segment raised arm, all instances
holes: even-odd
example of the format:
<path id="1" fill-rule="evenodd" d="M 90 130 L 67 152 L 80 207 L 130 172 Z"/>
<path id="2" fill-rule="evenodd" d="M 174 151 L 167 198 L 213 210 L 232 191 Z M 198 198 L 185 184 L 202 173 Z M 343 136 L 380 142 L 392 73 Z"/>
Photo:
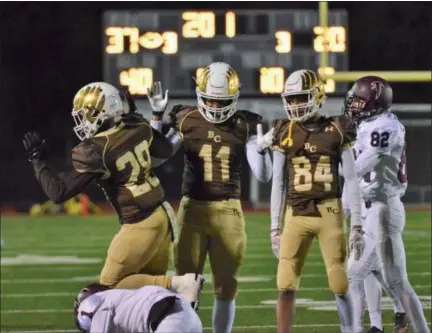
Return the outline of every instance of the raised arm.
<path id="1" fill-rule="evenodd" d="M 264 136 L 263 137 L 262 130 L 262 125 L 257 123 L 257 134 L 250 137 L 247 143 L 246 148 L 246 153 L 247 159 L 252 171 L 256 178 L 262 182 L 268 182 L 272 175 L 272 162 L 267 148 L 271 144 L 273 136 L 273 132 L 271 131 Z M 270 142 L 267 144 L 268 139 L 270 136 Z"/>
<path id="2" fill-rule="evenodd" d="M 147 96 L 153 112 L 152 119 L 150 122 L 151 127 L 157 131 L 157 132 L 162 133 L 163 121 L 162 122 L 163 115 L 167 107 L 169 99 L 168 97 L 169 93 L 167 89 L 164 96 L 162 93 L 162 87 L 161 82 L 154 82 L 152 86 L 147 89 Z M 177 152 L 181 145 L 182 140 L 181 135 L 174 128 L 170 128 L 169 132 L 167 133 L 165 137 L 167 141 L 171 146 L 170 155 L 162 158 L 152 154 L 152 167 L 156 167 L 162 164 Z"/>
<path id="3" fill-rule="evenodd" d="M 91 168 L 88 161 L 92 160 L 94 164 L 98 163 L 98 155 L 87 145 L 84 142 L 75 149 L 72 155 L 74 170 L 65 174 L 61 177 L 55 172 L 51 168 L 44 158 L 44 140 L 39 134 L 30 132 L 25 135 L 24 140 L 25 149 L 29 154 L 29 158 L 34 169 L 36 178 L 40 184 L 44 192 L 48 198 L 56 203 L 61 203 L 75 196 L 81 192 L 96 179 L 104 175 L 104 170 L 102 168 Z"/>

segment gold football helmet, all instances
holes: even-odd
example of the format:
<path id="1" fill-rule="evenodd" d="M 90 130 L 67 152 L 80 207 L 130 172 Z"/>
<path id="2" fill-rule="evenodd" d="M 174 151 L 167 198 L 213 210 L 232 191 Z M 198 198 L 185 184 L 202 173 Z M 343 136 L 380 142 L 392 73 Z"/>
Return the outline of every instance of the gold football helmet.
<path id="1" fill-rule="evenodd" d="M 197 85 L 196 89 L 198 104 L 198 108 L 203 117 L 208 121 L 214 123 L 222 123 L 231 117 L 236 111 L 237 102 L 240 92 L 240 84 L 238 75 L 230 65 L 220 62 L 215 62 L 206 67 L 195 81 Z"/>
<path id="2" fill-rule="evenodd" d="M 72 115 L 75 122 L 74 131 L 80 140 L 93 137 L 104 123 L 109 119 L 113 120 L 113 124 L 119 122 L 122 115 L 131 112 L 135 111 L 133 101 L 129 95 L 122 96 L 117 88 L 105 82 L 93 82 L 82 87 L 74 97 Z"/>
<path id="3" fill-rule="evenodd" d="M 301 122 L 306 120 L 318 113 L 319 109 L 324 102 L 326 98 L 323 81 L 319 74 L 311 70 L 301 69 L 303 70 L 298 70 L 290 74 L 285 83 L 284 91 L 281 95 L 288 118 L 295 121 Z"/>

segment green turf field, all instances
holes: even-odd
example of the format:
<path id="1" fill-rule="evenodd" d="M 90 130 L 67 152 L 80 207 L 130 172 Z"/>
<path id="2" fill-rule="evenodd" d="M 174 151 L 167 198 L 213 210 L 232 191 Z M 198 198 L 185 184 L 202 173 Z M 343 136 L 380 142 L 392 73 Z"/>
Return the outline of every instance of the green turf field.
<path id="1" fill-rule="evenodd" d="M 115 217 L 91 217 L 85 218 L 57 217 L 30 218 L 26 217 L 9 217 L 2 220 L 2 233 L 6 246 L 2 253 L 1 280 L 1 331 L 75 332 L 72 317 L 73 300 L 79 289 L 91 282 L 95 281 L 102 267 L 106 250 L 112 237 L 119 227 Z M 248 249 L 246 259 L 241 272 L 240 285 L 235 324 L 237 332 L 275 332 L 275 277 L 277 262 L 272 256 L 269 239 L 269 217 L 264 215 L 247 215 Z M 302 282 L 302 289 L 299 293 L 295 332 L 338 333 L 338 318 L 332 296 L 328 289 L 325 270 L 317 247 L 315 243 L 306 265 Z M 430 323 L 431 320 L 431 218 L 430 213 L 410 213 L 407 220 L 405 240 L 410 281 L 421 298 Z M 211 284 L 206 283 L 201 305 L 200 315 L 207 332 L 211 324 L 212 298 Z M 388 300 L 384 299 L 385 317 L 385 324 L 392 324 L 392 312 Z M 207 265 L 205 273 L 210 273 Z"/>

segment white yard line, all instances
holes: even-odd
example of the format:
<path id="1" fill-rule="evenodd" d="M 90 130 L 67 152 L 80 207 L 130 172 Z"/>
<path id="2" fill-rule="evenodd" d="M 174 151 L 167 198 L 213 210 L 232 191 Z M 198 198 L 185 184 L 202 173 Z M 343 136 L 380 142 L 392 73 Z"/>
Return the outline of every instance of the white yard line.
<path id="1" fill-rule="evenodd" d="M 78 249 L 67 249 L 50 251 L 42 250 L 35 250 L 25 251 L 26 255 L 46 256 L 50 256 L 54 257 L 59 256 L 73 256 L 86 254 L 91 255 L 104 255 L 106 252 L 106 250 L 90 249 Z M 271 252 L 269 246 L 268 251 L 262 251 L 254 252 L 250 251 L 245 257 L 247 259 L 266 259 L 275 258 Z M 430 256 L 430 251 L 410 251 L 406 252 L 406 256 L 412 256 L 421 257 Z M 5 258 L 13 256 L 21 255 L 22 252 L 2 250 L 2 257 Z M 308 258 L 321 257 L 321 253 L 312 253 L 308 255 Z"/>
<path id="2" fill-rule="evenodd" d="M 1 315 L 8 314 L 17 314 L 44 313 L 71 313 L 73 309 L 69 308 L 71 309 L 22 309 L 6 310 L 0 311 Z M 270 309 L 274 310 L 275 309 L 275 305 L 238 305 L 237 307 L 236 305 L 236 310 L 249 309 Z M 212 310 L 214 306 L 200 306 L 200 310 Z"/>
<path id="3" fill-rule="evenodd" d="M 52 297 L 66 297 L 75 296 L 78 294 L 75 292 L 50 292 L 46 293 L 26 293 L 2 294 L 0 298 L 31 298 Z M 242 288 L 238 290 L 239 294 L 246 293 L 272 292 L 276 294 L 276 287 L 272 288 Z M 329 291 L 329 287 L 302 287 L 299 292 L 320 291 Z M 412 287 L 415 289 L 425 289 L 432 287 L 429 285 L 416 285 Z M 204 290 L 201 294 L 213 294 L 213 290 Z"/>
<path id="4" fill-rule="evenodd" d="M 59 271 L 86 271 L 95 269 L 95 264 L 78 263 L 80 264 L 56 264 L 54 268 L 52 264 L 33 264 L 11 265 L 12 266 L 5 265 L 1 265 L 1 271 L 22 269 L 24 271 L 45 271 L 47 270 L 56 272 Z M 241 265 L 242 267 L 253 268 L 265 267 L 269 267 L 269 261 L 247 261 Z M 320 260 L 315 261 L 310 261 L 306 262 L 305 267 L 324 267 L 324 262 Z M 410 266 L 417 265 L 421 265 L 430 264 L 432 260 L 416 260 L 414 259 L 409 262 Z M 210 267 L 210 263 L 207 263 L 204 270 L 209 271 Z M 277 264 L 277 261 L 275 258 L 274 262 L 275 268 Z M 415 275 L 418 273 L 408 274 L 411 275 Z M 431 275 L 430 271 L 428 275 Z"/>
<path id="5" fill-rule="evenodd" d="M 99 276 L 79 276 L 75 277 L 47 279 L 42 278 L 28 279 L 1 279 L 1 284 L 31 284 L 64 283 L 71 283 L 82 282 L 95 281 L 99 279 Z M 258 276 L 239 276 L 239 282 L 246 283 L 255 283 L 268 282 L 274 280 L 276 277 L 276 275 L 262 275 Z M 301 278 L 315 278 L 319 277 L 326 278 L 325 273 L 318 274 L 314 273 L 309 274 L 303 274 Z M 411 277 L 416 276 L 429 276 L 432 274 L 429 272 L 414 272 L 407 274 Z M 209 274 L 204 274 L 207 283 L 211 283 L 211 278 Z M 172 275 L 172 272 L 168 272 L 168 275 Z"/>
<path id="6" fill-rule="evenodd" d="M 10 331 L 1 331 L 1 333 L 68 333 L 77 332 L 77 330 L 65 329 L 67 330 L 38 330 L 16 331 L 18 330 Z M 329 324 L 321 323 L 323 324 L 301 324 L 293 325 L 293 327 L 298 328 L 304 328 L 325 327 L 339 327 L 340 325 L 339 323 Z M 235 326 L 232 330 L 257 329 L 269 329 L 276 328 L 276 325 L 250 325 L 248 326 Z M 212 327 L 204 327 L 203 330 L 212 330 Z M 382 324 L 386 327 L 393 326 L 393 324 Z M 430 323 L 427 324 L 430 325 Z"/>

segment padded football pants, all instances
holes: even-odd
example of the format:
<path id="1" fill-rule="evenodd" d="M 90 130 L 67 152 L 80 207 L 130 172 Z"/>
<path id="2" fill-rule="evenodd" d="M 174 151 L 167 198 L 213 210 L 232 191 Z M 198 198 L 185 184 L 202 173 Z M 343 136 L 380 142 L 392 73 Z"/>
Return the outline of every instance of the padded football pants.
<path id="1" fill-rule="evenodd" d="M 208 253 L 213 277 L 213 288 L 216 299 L 231 300 L 236 298 L 238 286 L 237 275 L 244 257 L 246 245 L 245 220 L 239 200 L 209 201 L 199 201 L 184 197 L 181 202 L 177 219 L 179 234 L 179 240 L 175 250 L 175 264 L 178 275 L 194 272 L 202 274 Z"/>
<path id="2" fill-rule="evenodd" d="M 165 275 L 168 269 L 171 246 L 171 231 L 169 225 L 169 218 L 164 208 L 159 207 L 146 219 L 138 223 L 122 225 L 119 232 L 115 235 L 108 250 L 106 261 L 100 276 L 100 283 L 114 288 L 122 279 L 132 274 L 138 273 L 152 276 Z M 162 282 L 157 281 L 150 283 L 167 287 L 170 279 L 167 277 L 161 277 Z M 128 288 L 123 285 L 122 288 Z M 135 288 L 144 286 L 142 285 Z"/>

